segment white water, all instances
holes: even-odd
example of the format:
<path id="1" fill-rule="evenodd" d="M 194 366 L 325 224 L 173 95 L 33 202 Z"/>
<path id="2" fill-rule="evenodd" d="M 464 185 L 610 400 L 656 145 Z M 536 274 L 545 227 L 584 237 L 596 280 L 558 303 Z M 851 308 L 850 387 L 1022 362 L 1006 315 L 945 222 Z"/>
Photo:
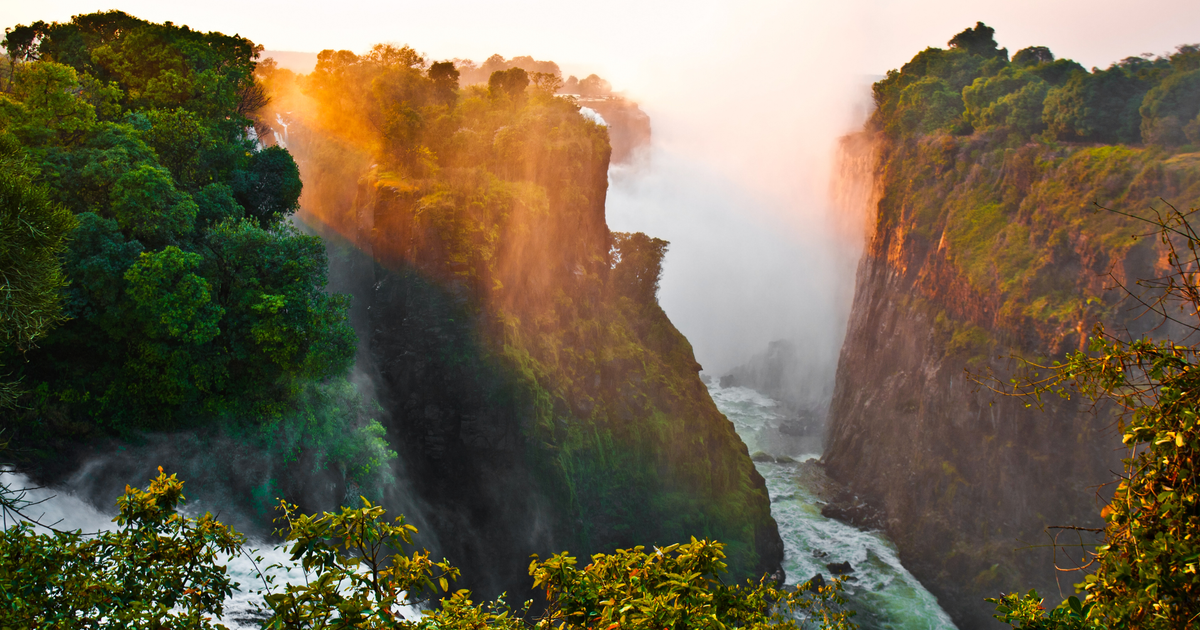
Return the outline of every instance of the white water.
<path id="1" fill-rule="evenodd" d="M 901 565 L 895 546 L 880 532 L 868 532 L 823 516 L 817 490 L 825 480 L 822 471 L 814 462 L 820 455 L 814 452 L 787 452 L 788 443 L 773 439 L 783 418 L 781 408 L 775 401 L 752 390 L 740 387 L 721 388 L 714 382 L 708 390 L 717 406 L 732 422 L 751 453 L 761 452 L 797 460 L 792 463 L 756 462 L 756 467 L 765 479 L 772 503 L 771 508 L 785 546 L 784 564 L 788 585 L 802 582 L 820 573 L 828 579 L 831 573 L 826 564 L 849 562 L 853 569 L 845 589 L 851 607 L 859 613 L 853 620 L 863 630 L 954 630 L 955 626 L 930 593 Z"/>
<path id="2" fill-rule="evenodd" d="M 297 584 L 305 581 L 304 572 L 289 560 L 290 555 L 282 549 L 261 541 L 249 540 L 238 555 L 221 559 L 238 588 L 224 604 L 224 613 L 220 620 L 232 630 L 248 630 L 260 628 L 265 615 L 254 605 L 263 603 L 263 576 L 274 576 L 273 590 L 278 590 L 289 582 Z M 0 482 L 15 491 L 24 490 L 24 500 L 34 504 L 21 511 L 29 518 L 62 531 L 81 531 L 85 534 L 114 530 L 115 498 L 111 513 L 102 512 L 86 501 L 68 492 L 35 487 L 23 474 L 0 471 Z M 408 618 L 419 618 L 420 612 L 410 607 L 403 607 L 398 610 Z M 9 527 L 16 523 L 9 517 L 0 526 Z M 186 515 L 197 516 L 185 507 L 182 511 Z M 38 526 L 39 531 L 45 533 L 46 529 Z"/>

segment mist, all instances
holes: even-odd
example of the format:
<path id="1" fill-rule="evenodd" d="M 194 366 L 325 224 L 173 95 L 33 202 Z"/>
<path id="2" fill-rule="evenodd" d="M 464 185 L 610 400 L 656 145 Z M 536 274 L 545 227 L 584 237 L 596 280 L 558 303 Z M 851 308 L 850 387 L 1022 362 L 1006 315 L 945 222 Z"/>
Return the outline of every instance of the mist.
<path id="1" fill-rule="evenodd" d="M 617 167 L 611 172 L 606 218 L 613 231 L 641 231 L 672 242 L 664 264 L 659 301 L 677 327 L 687 336 L 706 371 L 717 374 L 734 367 L 775 339 L 796 340 L 817 363 L 835 363 L 842 337 L 853 278 L 853 262 L 861 248 L 837 238 L 827 222 L 817 220 L 809 231 L 795 230 L 782 218 L 782 202 L 760 195 L 724 177 L 706 165 L 664 148 L 655 147 L 641 171 Z"/>

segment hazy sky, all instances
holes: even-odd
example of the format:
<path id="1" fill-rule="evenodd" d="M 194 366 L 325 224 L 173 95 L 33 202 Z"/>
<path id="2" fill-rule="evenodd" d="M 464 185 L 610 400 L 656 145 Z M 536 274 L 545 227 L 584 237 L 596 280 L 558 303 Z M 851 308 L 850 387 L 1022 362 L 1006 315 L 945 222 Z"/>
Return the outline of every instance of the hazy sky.
<path id="1" fill-rule="evenodd" d="M 1132 54 L 1169 52 L 1176 44 L 1200 42 L 1200 0 L 1010 0 L 1006 2 L 825 0 L 817 2 L 611 0 L 591 3 L 546 0 L 405 2 L 401 1 L 157 0 L 0 0 L 0 25 L 69 19 L 74 14 L 117 8 L 142 18 L 243 35 L 269 49 L 315 52 L 328 47 L 364 51 L 377 42 L 406 43 L 436 59 L 527 55 L 556 61 L 569 73 L 597 72 L 640 102 L 653 118 L 656 168 L 644 181 L 630 181 L 610 196 L 610 223 L 615 229 L 647 231 L 674 241 L 663 281 L 662 305 L 694 345 L 702 363 L 722 370 L 779 336 L 809 335 L 835 351 L 839 325 L 829 308 L 814 316 L 815 302 L 826 301 L 853 277 L 845 264 L 826 265 L 830 255 L 848 246 L 831 238 L 822 223 L 830 212 L 827 196 L 836 139 L 862 122 L 870 81 L 928 46 L 941 46 L 956 33 L 980 20 L 995 28 L 997 41 L 1011 51 L 1041 44 L 1088 67 L 1105 65 Z"/>

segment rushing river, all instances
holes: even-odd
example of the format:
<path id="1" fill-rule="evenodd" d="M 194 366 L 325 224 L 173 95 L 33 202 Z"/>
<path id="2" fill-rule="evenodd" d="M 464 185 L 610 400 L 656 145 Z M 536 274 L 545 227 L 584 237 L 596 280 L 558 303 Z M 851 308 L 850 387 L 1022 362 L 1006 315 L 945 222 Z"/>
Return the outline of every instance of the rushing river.
<path id="1" fill-rule="evenodd" d="M 881 532 L 868 532 L 823 516 L 817 490 L 824 481 L 821 469 L 812 460 L 819 459 L 819 440 L 794 438 L 778 430 L 789 420 L 777 402 L 743 386 L 722 388 L 712 382 L 709 392 L 717 406 L 733 423 L 751 453 L 768 453 L 784 464 L 759 455 L 755 465 L 765 479 L 772 503 L 771 508 L 785 546 L 784 565 L 789 585 L 801 582 L 819 573 L 828 578 L 831 572 L 827 565 L 848 562 L 854 570 L 848 576 L 845 592 L 852 608 L 858 612 L 853 620 L 863 630 L 953 630 L 955 626 L 930 593 L 901 565 L 895 546 Z"/>
<path id="2" fill-rule="evenodd" d="M 954 630 L 954 626 L 932 595 L 900 564 L 895 547 L 880 532 L 867 532 L 821 515 L 817 488 L 824 482 L 820 468 L 812 461 L 819 457 L 819 442 L 814 439 L 796 438 L 778 431 L 789 419 L 777 402 L 752 390 L 739 387 L 722 388 L 714 384 L 708 389 L 717 406 L 732 421 L 751 452 L 769 453 L 781 462 L 759 456 L 756 466 L 765 479 L 772 502 L 772 511 L 785 545 L 784 565 L 790 585 L 808 579 L 817 574 L 830 575 L 829 564 L 848 562 L 853 569 L 845 588 L 851 607 L 859 613 L 853 620 L 864 630 Z M 257 591 L 262 585 L 256 569 L 285 563 L 287 554 L 269 544 L 250 544 L 245 553 L 228 559 L 229 571 L 242 588 L 226 604 L 224 622 L 232 628 L 259 628 L 252 603 L 262 599 Z M 92 532 L 113 527 L 110 516 L 67 492 L 34 489 L 27 498 L 35 501 L 46 500 L 28 511 L 42 522 L 57 523 L 58 529 L 80 529 Z M 274 569 L 277 583 L 304 580 L 298 570 Z M 29 484 L 21 474 L 0 473 L 0 480 L 18 488 Z M 256 568 L 250 556 L 262 557 Z"/>

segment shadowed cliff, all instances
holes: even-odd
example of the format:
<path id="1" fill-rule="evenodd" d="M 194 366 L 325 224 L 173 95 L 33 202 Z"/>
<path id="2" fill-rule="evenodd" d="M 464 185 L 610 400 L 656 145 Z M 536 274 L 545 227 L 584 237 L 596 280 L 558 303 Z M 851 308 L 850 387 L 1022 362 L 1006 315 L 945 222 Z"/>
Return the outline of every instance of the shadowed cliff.
<path id="1" fill-rule="evenodd" d="M 1157 276 L 1163 262 L 1154 239 L 1140 239 L 1136 222 L 1093 205 L 1144 214 L 1168 200 L 1183 208 L 1200 201 L 1200 154 L 1178 121 L 1196 118 L 1196 110 L 1167 113 L 1167 103 L 1195 71 L 1193 49 L 1162 59 L 1133 58 L 1091 73 L 1043 48 L 1021 50 L 1012 58 L 991 39 L 991 29 L 981 24 L 952 39 L 949 50 L 930 48 L 874 86 L 877 109 L 859 141 L 871 164 L 859 175 L 873 182 L 873 235 L 859 268 L 852 314 L 838 368 L 825 461 L 829 473 L 866 503 L 849 496 L 835 510 L 842 518 L 884 528 L 900 548 L 904 562 L 962 627 L 1000 627 L 983 598 L 1034 587 L 1051 599 L 1071 595 L 1082 575 L 1054 569 L 1073 566 L 1082 554 L 1076 532 L 1052 545 L 1048 526 L 1099 527 L 1102 487 L 1119 467 L 1121 442 L 1111 412 L 1055 398 L 1040 411 L 1025 400 L 998 396 L 967 379 L 969 373 L 1004 383 L 1017 374 L 1010 354 L 1041 362 L 1084 348 L 1093 323 L 1141 335 L 1160 323 L 1141 317 L 1119 285 L 1136 289 L 1136 279 Z"/>
<path id="2" fill-rule="evenodd" d="M 685 541 L 693 535 L 725 541 L 732 571 L 738 577 L 778 572 L 783 552 L 764 487 L 733 427 L 716 409 L 703 386 L 690 345 L 656 304 L 658 280 L 667 243 L 641 234 L 610 234 L 603 216 L 610 151 L 607 129 L 579 115 L 579 105 L 526 82 L 510 70 L 496 73 L 488 85 L 441 92 L 434 66 L 390 52 L 400 63 L 327 51 L 301 86 L 285 73 L 273 77 L 281 139 L 296 156 L 306 185 L 299 218 L 330 244 L 331 283 L 354 296 L 350 317 L 359 335 L 358 368 L 371 377 L 389 439 L 403 461 L 405 490 L 417 496 L 438 552 L 463 569 L 463 585 L 485 596 L 526 593 L 528 556 L 567 549 L 578 555 L 637 545 Z"/>

